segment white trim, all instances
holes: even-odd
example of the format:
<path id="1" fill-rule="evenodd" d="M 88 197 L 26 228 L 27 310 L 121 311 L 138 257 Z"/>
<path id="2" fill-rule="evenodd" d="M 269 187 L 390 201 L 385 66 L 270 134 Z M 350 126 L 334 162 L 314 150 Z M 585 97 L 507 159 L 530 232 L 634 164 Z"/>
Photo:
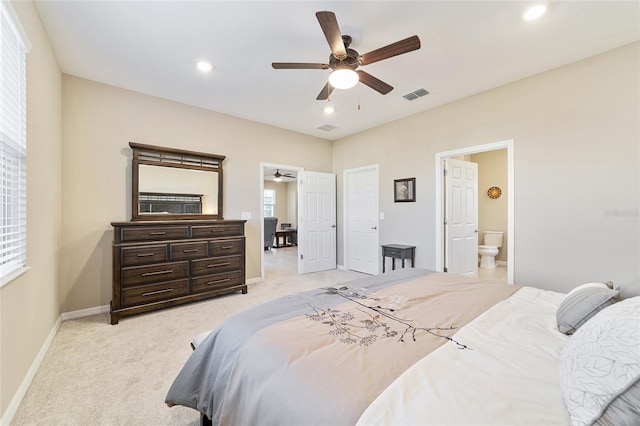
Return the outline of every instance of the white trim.
<path id="1" fill-rule="evenodd" d="M 59 317 L 55 323 L 28 371 L 0 420 L 0 425 L 9 425 L 13 419 L 18 408 L 24 397 L 36 374 L 45 356 L 48 351 L 59 328 L 61 323 L 61 318 Z"/>
<path id="2" fill-rule="evenodd" d="M 245 281 L 247 285 L 255 284 L 263 282 L 263 279 L 259 277 L 255 277 L 257 278 L 253 278 Z"/>
<path id="3" fill-rule="evenodd" d="M 22 26 L 21 22 L 17 14 L 8 0 L 3 0 L 0 2 L 0 6 L 3 10 L 9 17 L 10 24 L 12 29 L 20 39 L 22 46 L 25 50 L 26 53 L 29 53 L 31 49 L 31 44 L 28 37 L 26 32 Z"/>
<path id="4" fill-rule="evenodd" d="M 29 266 L 24 266 L 4 276 L 0 279 L 0 288 L 2 288 L 7 285 L 9 284 L 31 269 L 31 267 Z"/>
<path id="5" fill-rule="evenodd" d="M 110 305 L 103 305 L 100 306 L 62 313 L 60 316 L 61 321 L 65 321 L 99 314 L 106 313 L 110 312 Z"/>
<path id="6" fill-rule="evenodd" d="M 303 171 L 305 168 L 294 166 L 272 163 L 260 162 L 260 181 L 259 185 L 260 189 L 260 216 L 259 214 L 260 228 L 260 258 L 261 271 L 259 280 L 262 281 L 265 279 L 264 258 L 264 171 L 265 167 L 270 167 L 280 169 L 290 170 L 298 172 Z M 298 200 L 298 212 L 299 210 L 299 206 L 300 200 Z M 299 247 L 298 252 L 299 254 Z"/>
<path id="7" fill-rule="evenodd" d="M 507 241 L 508 246 L 507 251 L 508 260 L 507 269 L 507 283 L 514 284 L 515 247 L 514 246 L 515 237 L 514 230 L 514 201 L 515 197 L 514 172 L 514 139 L 507 140 L 463 148 L 444 152 L 436 153 L 435 158 L 435 230 L 436 250 L 435 269 L 439 271 L 443 270 L 443 234 L 442 230 L 443 224 L 443 210 L 442 196 L 443 186 L 442 172 L 443 168 L 442 161 L 445 157 L 459 156 L 502 149 L 507 149 L 507 159 L 508 179 L 507 184 L 509 193 L 507 211 L 508 220 Z"/>
<path id="8" fill-rule="evenodd" d="M 343 265 L 339 265 L 338 263 L 337 268 L 338 270 L 347 271 L 347 268 Z"/>

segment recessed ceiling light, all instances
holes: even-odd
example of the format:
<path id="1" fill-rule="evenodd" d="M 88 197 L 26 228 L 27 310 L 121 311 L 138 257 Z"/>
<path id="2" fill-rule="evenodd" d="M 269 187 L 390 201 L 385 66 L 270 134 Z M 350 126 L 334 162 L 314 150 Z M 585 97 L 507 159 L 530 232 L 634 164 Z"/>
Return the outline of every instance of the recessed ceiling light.
<path id="1" fill-rule="evenodd" d="M 532 21 L 537 19 L 541 17 L 546 11 L 547 7 L 543 4 L 540 4 L 527 9 L 523 15 L 523 19 L 528 21 Z"/>
<path id="2" fill-rule="evenodd" d="M 205 72 L 210 72 L 213 68 L 212 64 L 206 61 L 200 61 L 197 63 L 197 67 L 200 71 Z"/>
<path id="3" fill-rule="evenodd" d="M 327 114 L 331 114 L 334 113 L 334 108 L 331 106 L 327 106 L 324 108 L 324 112 Z"/>

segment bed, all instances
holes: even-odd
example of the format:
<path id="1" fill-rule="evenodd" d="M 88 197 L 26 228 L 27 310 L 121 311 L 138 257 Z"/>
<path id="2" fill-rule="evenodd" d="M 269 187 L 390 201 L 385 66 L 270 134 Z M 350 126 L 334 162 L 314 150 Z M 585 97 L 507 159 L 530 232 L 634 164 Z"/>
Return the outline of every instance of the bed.
<path id="1" fill-rule="evenodd" d="M 293 295 L 269 302 L 236 315 L 205 336 L 194 341 L 196 347 L 168 391 L 165 403 L 190 407 L 202 413 L 204 421 L 217 425 L 316 425 L 433 424 L 437 425 L 506 424 L 556 425 L 583 424 L 568 405 L 562 374 L 563 353 L 574 337 L 559 331 L 558 311 L 569 296 L 531 287 L 514 286 L 421 269 L 403 269 L 392 272 Z M 625 358 L 625 380 L 611 391 L 611 400 L 619 401 L 624 419 L 640 420 L 636 401 L 640 371 L 640 358 L 630 363 Z M 619 292 L 603 285 L 587 287 L 586 292 L 603 294 L 590 315 L 597 318 L 623 302 L 611 306 Z M 640 353 L 640 316 L 637 304 L 628 309 L 630 338 L 627 350 Z M 600 418 L 611 403 L 599 402 L 585 415 Z M 585 305 L 584 298 L 562 309 L 575 317 L 576 308 Z M 581 327 L 587 320 L 582 315 L 569 325 Z M 578 358 L 584 351 L 580 345 L 574 345 Z M 563 379 L 570 383 L 576 372 L 572 371 Z M 633 398 L 626 402 L 618 396 L 629 393 Z M 576 395 L 574 382 L 571 389 L 569 399 Z"/>

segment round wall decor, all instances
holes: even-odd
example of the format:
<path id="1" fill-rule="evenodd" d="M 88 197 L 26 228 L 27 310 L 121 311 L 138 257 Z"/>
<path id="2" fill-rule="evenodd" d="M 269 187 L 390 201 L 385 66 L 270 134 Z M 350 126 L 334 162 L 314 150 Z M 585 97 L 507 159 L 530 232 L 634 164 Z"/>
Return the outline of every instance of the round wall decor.
<path id="1" fill-rule="evenodd" d="M 487 194 L 489 197 L 495 199 L 500 197 L 501 195 L 501 189 L 498 187 L 495 186 L 488 189 Z"/>

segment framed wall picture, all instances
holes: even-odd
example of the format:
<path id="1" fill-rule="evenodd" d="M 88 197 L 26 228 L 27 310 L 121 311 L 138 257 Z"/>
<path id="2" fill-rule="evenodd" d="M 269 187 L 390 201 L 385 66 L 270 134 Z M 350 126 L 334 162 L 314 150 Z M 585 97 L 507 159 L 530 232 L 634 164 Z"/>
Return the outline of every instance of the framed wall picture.
<path id="1" fill-rule="evenodd" d="M 398 179 L 394 180 L 394 202 L 415 202 L 415 186 L 416 178 L 405 178 L 403 179 Z"/>

